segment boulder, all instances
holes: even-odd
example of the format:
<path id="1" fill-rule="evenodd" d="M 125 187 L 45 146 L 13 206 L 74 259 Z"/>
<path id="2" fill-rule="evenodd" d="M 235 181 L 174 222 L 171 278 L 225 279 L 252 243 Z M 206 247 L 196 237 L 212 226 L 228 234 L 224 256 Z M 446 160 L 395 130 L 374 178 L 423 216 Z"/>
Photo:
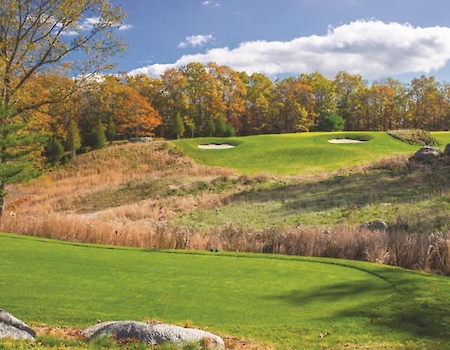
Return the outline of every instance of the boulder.
<path id="1" fill-rule="evenodd" d="M 438 149 L 433 147 L 425 146 L 418 150 L 410 159 L 423 163 L 428 163 L 442 155 L 442 152 Z"/>
<path id="2" fill-rule="evenodd" d="M 376 219 L 376 220 L 368 222 L 365 223 L 360 226 L 360 228 L 364 228 L 369 230 L 372 231 L 386 231 L 388 228 L 388 224 L 382 220 L 378 219 Z"/>
<path id="3" fill-rule="evenodd" d="M 204 339 L 208 341 L 215 347 L 223 349 L 225 348 L 223 339 L 217 335 L 204 331 L 196 329 L 185 328 L 177 326 L 165 324 L 150 324 L 133 321 L 114 321 L 112 322 L 104 322 L 91 326 L 83 331 L 84 336 L 90 340 L 103 336 L 113 336 L 116 340 L 131 339 L 135 339 L 153 346 L 168 342 L 176 344 L 181 344 L 189 342 L 196 342 Z"/>
<path id="4" fill-rule="evenodd" d="M 24 339 L 27 340 L 34 340 L 37 334 L 26 324 L 9 313 L 5 311 L 0 309 L 0 338 Z"/>
<path id="5" fill-rule="evenodd" d="M 444 149 L 443 154 L 445 156 L 450 156 L 450 144 L 447 144 Z"/>

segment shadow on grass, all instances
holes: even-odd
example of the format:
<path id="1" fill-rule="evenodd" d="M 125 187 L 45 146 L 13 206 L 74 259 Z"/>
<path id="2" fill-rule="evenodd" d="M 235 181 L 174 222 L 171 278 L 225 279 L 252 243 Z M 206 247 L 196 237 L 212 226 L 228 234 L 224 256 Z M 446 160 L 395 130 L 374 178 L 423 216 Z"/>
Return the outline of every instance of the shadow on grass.
<path id="1" fill-rule="evenodd" d="M 378 330 L 379 334 L 388 334 L 394 332 L 401 338 L 405 339 L 426 338 L 432 340 L 438 339 L 444 342 L 450 342 L 450 322 L 449 306 L 444 299 L 448 297 L 449 292 L 442 289 L 449 283 L 442 280 L 439 287 L 430 293 L 431 289 L 435 288 L 432 283 L 428 285 L 424 280 L 406 278 L 394 287 L 387 280 L 385 276 L 378 276 L 385 280 L 381 283 L 376 277 L 350 283 L 342 282 L 328 285 L 324 288 L 318 288 L 306 294 L 301 290 L 295 290 L 285 294 L 274 296 L 274 298 L 299 307 L 306 304 L 317 305 L 317 308 L 328 308 L 331 312 L 331 318 L 355 318 L 364 320 L 369 332 Z M 443 292 L 441 298 L 434 295 L 440 288 Z"/>
<path id="2" fill-rule="evenodd" d="M 288 215 L 300 210 L 304 212 L 324 211 L 334 209 L 353 209 L 373 204 L 398 204 L 415 202 L 432 199 L 441 196 L 450 190 L 449 173 L 450 166 L 446 163 L 434 167 L 406 164 L 391 168 L 385 167 L 374 168 L 363 172 L 346 175 L 338 175 L 331 178 L 315 181 L 308 181 L 300 183 L 280 183 L 270 188 L 260 188 L 242 192 L 231 197 L 227 202 L 248 202 L 252 203 L 281 202 L 285 211 L 279 215 Z"/>

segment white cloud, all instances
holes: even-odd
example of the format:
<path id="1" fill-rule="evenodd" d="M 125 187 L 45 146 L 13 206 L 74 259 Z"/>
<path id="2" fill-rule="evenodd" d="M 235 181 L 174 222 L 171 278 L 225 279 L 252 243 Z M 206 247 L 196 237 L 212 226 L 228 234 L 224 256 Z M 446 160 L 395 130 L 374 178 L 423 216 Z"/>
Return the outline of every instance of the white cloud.
<path id="1" fill-rule="evenodd" d="M 77 26 L 77 30 L 69 30 L 64 32 L 63 35 L 68 36 L 76 36 L 80 34 L 80 32 L 84 31 L 88 31 L 92 30 L 95 26 L 101 22 L 101 21 L 100 17 L 87 17 L 83 19 L 83 21 Z M 119 30 L 122 31 L 127 30 L 133 27 L 132 25 L 126 24 L 118 24 L 114 26 Z M 56 27 L 57 29 L 61 28 L 61 24 L 57 24 Z"/>
<path id="2" fill-rule="evenodd" d="M 211 5 L 212 6 L 216 6 L 216 7 L 220 6 L 219 2 L 215 1 L 208 0 L 206 1 L 202 1 L 202 5 L 207 6 Z"/>
<path id="3" fill-rule="evenodd" d="M 178 46 L 179 48 L 194 47 L 202 46 L 213 39 L 213 35 L 197 35 L 193 36 L 189 36 L 185 38 L 186 40 L 185 42 L 181 42 Z"/>
<path id="4" fill-rule="evenodd" d="M 184 55 L 172 64 L 155 64 L 134 70 L 129 74 L 146 74 L 159 77 L 166 69 L 180 67 L 194 61 L 205 63 L 212 61 L 222 65 L 226 65 L 238 71 L 245 71 L 249 73 L 258 72 L 273 76 L 286 74 L 293 75 L 317 71 L 331 78 L 339 71 L 346 71 L 353 74 L 361 74 L 363 78 L 370 79 L 407 73 L 428 73 L 442 68 L 450 58 L 450 27 L 414 27 L 408 24 L 388 23 L 373 20 L 367 21 L 360 20 L 334 28 L 330 26 L 326 35 L 320 36 L 299 37 L 290 41 L 254 41 L 241 43 L 237 48 L 216 48 L 194 55 Z"/>

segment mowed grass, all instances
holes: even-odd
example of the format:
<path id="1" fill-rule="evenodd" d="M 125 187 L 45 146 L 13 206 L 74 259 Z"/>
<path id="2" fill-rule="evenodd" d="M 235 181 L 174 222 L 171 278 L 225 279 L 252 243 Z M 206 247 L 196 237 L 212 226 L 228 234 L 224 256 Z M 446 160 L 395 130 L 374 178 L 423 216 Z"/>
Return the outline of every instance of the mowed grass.
<path id="1" fill-rule="evenodd" d="M 243 339 L 257 339 L 260 344 L 278 349 L 296 349 L 381 348 L 442 349 L 450 343 L 450 306 L 447 301 L 450 296 L 450 281 L 447 277 L 426 274 L 373 264 L 339 260 L 268 255 L 214 252 L 156 251 L 65 243 L 56 241 L 0 233 L 0 293 L 1 307 L 31 325 L 45 325 L 86 327 L 99 321 L 132 319 L 139 321 L 153 319 L 183 325 L 192 324 L 222 335 Z"/>
<path id="2" fill-rule="evenodd" d="M 383 132 L 341 132 L 337 133 L 308 133 L 273 135 L 264 135 L 228 138 L 209 138 L 187 139 L 173 141 L 199 164 L 230 168 L 242 173 L 252 175 L 260 173 L 283 175 L 314 174 L 333 171 L 365 165 L 396 154 L 412 154 L 420 148 L 420 146 L 411 145 L 394 138 Z M 203 144 L 231 144 L 237 147 L 229 149 L 201 149 L 197 146 Z M 362 143 L 330 143 L 329 139 L 347 139 L 366 140 Z M 440 142 L 444 144 L 450 142 L 450 137 L 448 131 L 437 134 Z"/>

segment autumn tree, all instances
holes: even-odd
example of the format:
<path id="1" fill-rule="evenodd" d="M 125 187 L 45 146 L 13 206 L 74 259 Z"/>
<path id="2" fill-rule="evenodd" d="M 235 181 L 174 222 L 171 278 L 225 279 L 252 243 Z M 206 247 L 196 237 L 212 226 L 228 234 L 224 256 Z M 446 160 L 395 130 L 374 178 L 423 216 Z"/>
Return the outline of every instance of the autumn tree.
<path id="1" fill-rule="evenodd" d="M 221 125 L 219 128 L 222 134 L 226 134 L 226 124 L 232 125 L 235 131 L 239 132 L 242 127 L 240 124 L 240 116 L 245 112 L 245 105 L 246 85 L 241 79 L 238 73 L 229 67 L 221 65 L 212 62 L 207 65 L 208 73 L 216 80 L 218 92 L 222 99 L 225 108 L 223 113 L 219 113 L 216 117 L 216 125 L 223 124 L 225 121 L 224 130 Z"/>
<path id="2" fill-rule="evenodd" d="M 336 87 L 333 81 L 325 77 L 318 72 L 316 72 L 309 74 L 302 74 L 301 78 L 305 79 L 310 85 L 314 96 L 314 111 L 317 117 L 318 123 L 319 123 L 327 116 L 328 121 L 324 121 L 325 124 L 330 121 L 329 118 L 330 115 L 335 115 L 337 111 L 336 98 Z"/>
<path id="3" fill-rule="evenodd" d="M 226 108 L 226 104 L 219 88 L 217 80 L 211 75 L 203 64 L 198 62 L 193 62 L 180 69 L 186 78 L 187 83 L 186 90 L 188 101 L 187 115 L 190 116 L 195 124 L 195 130 L 199 136 L 214 136 L 214 120 L 225 112 Z"/>
<path id="4" fill-rule="evenodd" d="M 113 76 L 109 76 L 104 78 L 99 91 L 100 107 L 99 114 L 106 125 L 111 117 L 114 122 L 116 131 L 118 136 L 123 139 L 142 136 L 152 136 L 155 128 L 161 124 L 161 119 L 157 111 L 151 105 L 148 100 L 132 87 L 126 84 L 126 82 Z"/>
<path id="5" fill-rule="evenodd" d="M 343 117 L 346 123 L 345 130 L 357 130 L 358 118 L 355 114 L 357 107 L 353 102 L 358 91 L 365 83 L 360 75 L 353 75 L 346 72 L 341 71 L 335 76 L 334 83 L 336 87 L 336 99 L 337 113 Z"/>
<path id="6" fill-rule="evenodd" d="M 240 74 L 241 80 L 246 84 L 245 107 L 244 113 L 241 116 L 240 126 L 241 126 L 240 135 L 249 135 L 269 132 L 271 130 L 269 116 L 271 97 L 275 86 L 274 82 L 265 75 L 261 73 L 253 73 L 250 77 L 244 72 Z"/>
<path id="7" fill-rule="evenodd" d="M 412 127 L 429 130 L 439 130 L 442 123 L 448 111 L 448 101 L 446 98 L 446 94 L 444 86 L 436 81 L 434 77 L 421 76 L 420 78 L 414 78 L 411 83 L 409 89 L 410 103 L 410 107 L 413 118 Z"/>
<path id="8" fill-rule="evenodd" d="M 300 77 L 296 78 L 290 77 L 277 82 L 274 90 L 272 102 L 275 110 L 272 122 L 274 128 L 273 132 L 284 133 L 289 133 L 301 131 L 309 131 L 315 125 L 317 116 L 314 110 L 314 97 L 311 86 L 305 79 Z"/>
<path id="9" fill-rule="evenodd" d="M 114 34 L 114 29 L 121 24 L 123 16 L 119 8 L 112 7 L 107 0 L 0 0 L 0 109 L 7 114 L 3 119 L 3 136 L 9 139 L 18 137 L 16 128 L 8 125 L 13 125 L 14 116 L 19 115 L 24 111 L 55 102 L 53 95 L 13 108 L 20 99 L 21 91 L 28 82 L 39 73 L 52 71 L 61 75 L 68 72 L 72 75 L 91 73 L 108 68 L 110 56 L 124 47 Z M 0 178 L 0 216 L 3 212 L 5 189 L 5 184 L 21 177 L 13 176 L 8 172 L 3 172 Z M 65 86 L 66 93 L 70 94 L 77 86 L 75 81 L 71 86 Z M 1 153 L 8 153 L 8 145 L 3 143 Z M 70 54 L 77 52 L 77 58 L 71 61 Z M 6 157 L 0 157 L 2 163 L 6 162 Z M 22 154 L 25 149 L 29 150 L 34 147 L 23 147 Z"/>

